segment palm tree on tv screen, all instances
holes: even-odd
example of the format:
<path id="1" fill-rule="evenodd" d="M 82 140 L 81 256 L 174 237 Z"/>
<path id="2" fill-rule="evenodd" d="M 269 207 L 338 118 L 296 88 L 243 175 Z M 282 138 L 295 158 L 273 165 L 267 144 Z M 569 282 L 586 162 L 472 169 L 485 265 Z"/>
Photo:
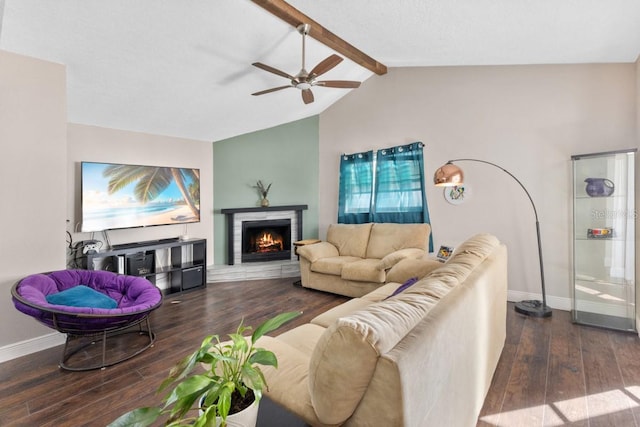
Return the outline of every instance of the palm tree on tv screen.
<path id="1" fill-rule="evenodd" d="M 199 216 L 199 211 L 196 205 L 199 205 L 199 185 L 195 184 L 199 182 L 199 172 L 197 169 L 139 166 L 133 165 L 111 165 L 104 169 L 103 175 L 109 179 L 108 188 L 109 195 L 115 193 L 126 186 L 132 183 L 137 182 L 134 188 L 134 197 L 140 202 L 145 204 L 153 200 L 160 195 L 174 180 L 184 200 L 195 216 Z M 192 181 L 188 188 L 186 187 L 185 180 Z"/>

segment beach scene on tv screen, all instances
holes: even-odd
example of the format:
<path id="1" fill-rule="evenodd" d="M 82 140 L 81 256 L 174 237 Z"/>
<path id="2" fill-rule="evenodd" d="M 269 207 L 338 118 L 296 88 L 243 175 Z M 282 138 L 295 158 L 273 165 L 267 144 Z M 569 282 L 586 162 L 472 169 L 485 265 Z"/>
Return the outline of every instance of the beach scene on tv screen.
<path id="1" fill-rule="evenodd" d="M 187 223 L 200 221 L 199 169 L 110 164 L 83 162 L 82 167 L 82 231 L 97 231 L 111 229 Z"/>

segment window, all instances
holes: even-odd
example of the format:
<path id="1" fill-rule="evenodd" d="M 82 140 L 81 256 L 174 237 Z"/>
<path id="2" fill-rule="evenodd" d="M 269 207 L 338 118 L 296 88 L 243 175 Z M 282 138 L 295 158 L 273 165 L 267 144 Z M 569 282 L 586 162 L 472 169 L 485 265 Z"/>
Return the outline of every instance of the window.
<path id="1" fill-rule="evenodd" d="M 338 223 L 356 224 L 370 222 L 413 223 L 430 223 L 424 184 L 423 144 L 419 141 L 411 144 L 378 150 L 374 155 L 373 151 L 342 156 L 340 166 L 340 180 L 338 218 Z M 430 238 L 430 252 L 432 249 L 432 243 Z"/>

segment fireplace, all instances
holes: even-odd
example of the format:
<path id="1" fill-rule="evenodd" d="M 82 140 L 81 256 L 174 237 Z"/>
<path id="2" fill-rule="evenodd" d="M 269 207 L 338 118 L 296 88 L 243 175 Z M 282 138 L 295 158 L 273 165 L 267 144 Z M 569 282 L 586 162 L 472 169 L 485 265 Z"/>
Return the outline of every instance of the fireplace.
<path id="1" fill-rule="evenodd" d="M 307 205 L 289 205 L 279 206 L 221 209 L 221 213 L 226 216 L 227 265 L 237 265 L 245 263 L 261 261 L 298 261 L 293 249 L 293 242 L 302 239 L 302 212 L 307 209 Z M 246 242 L 244 236 L 246 227 L 253 228 L 254 224 L 271 230 L 271 236 L 265 236 L 265 240 L 260 242 L 261 251 L 257 251 L 250 241 Z M 270 243 L 269 238 L 274 241 L 274 234 L 281 234 L 283 241 L 282 245 L 283 251 L 273 250 L 280 247 L 277 243 Z M 280 227 L 289 227 L 284 230 Z M 277 236 L 275 240 L 279 240 Z"/>
<path id="2" fill-rule="evenodd" d="M 256 262 L 278 260 L 285 260 L 291 258 L 291 219 L 282 219 L 280 220 L 272 220 L 242 221 L 242 245 L 241 262 Z"/>

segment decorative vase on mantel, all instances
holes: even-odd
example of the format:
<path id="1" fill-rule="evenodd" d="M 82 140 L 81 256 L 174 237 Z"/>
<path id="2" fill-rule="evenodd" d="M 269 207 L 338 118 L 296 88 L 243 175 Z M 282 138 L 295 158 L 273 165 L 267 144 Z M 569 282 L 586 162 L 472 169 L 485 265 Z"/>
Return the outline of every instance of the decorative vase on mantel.
<path id="1" fill-rule="evenodd" d="M 261 180 L 258 180 L 255 186 L 254 187 L 258 190 L 258 194 L 259 194 L 261 198 L 260 205 L 262 207 L 268 207 L 269 205 L 269 201 L 267 198 L 267 196 L 272 184 L 271 183 L 267 186 L 264 185 Z"/>

